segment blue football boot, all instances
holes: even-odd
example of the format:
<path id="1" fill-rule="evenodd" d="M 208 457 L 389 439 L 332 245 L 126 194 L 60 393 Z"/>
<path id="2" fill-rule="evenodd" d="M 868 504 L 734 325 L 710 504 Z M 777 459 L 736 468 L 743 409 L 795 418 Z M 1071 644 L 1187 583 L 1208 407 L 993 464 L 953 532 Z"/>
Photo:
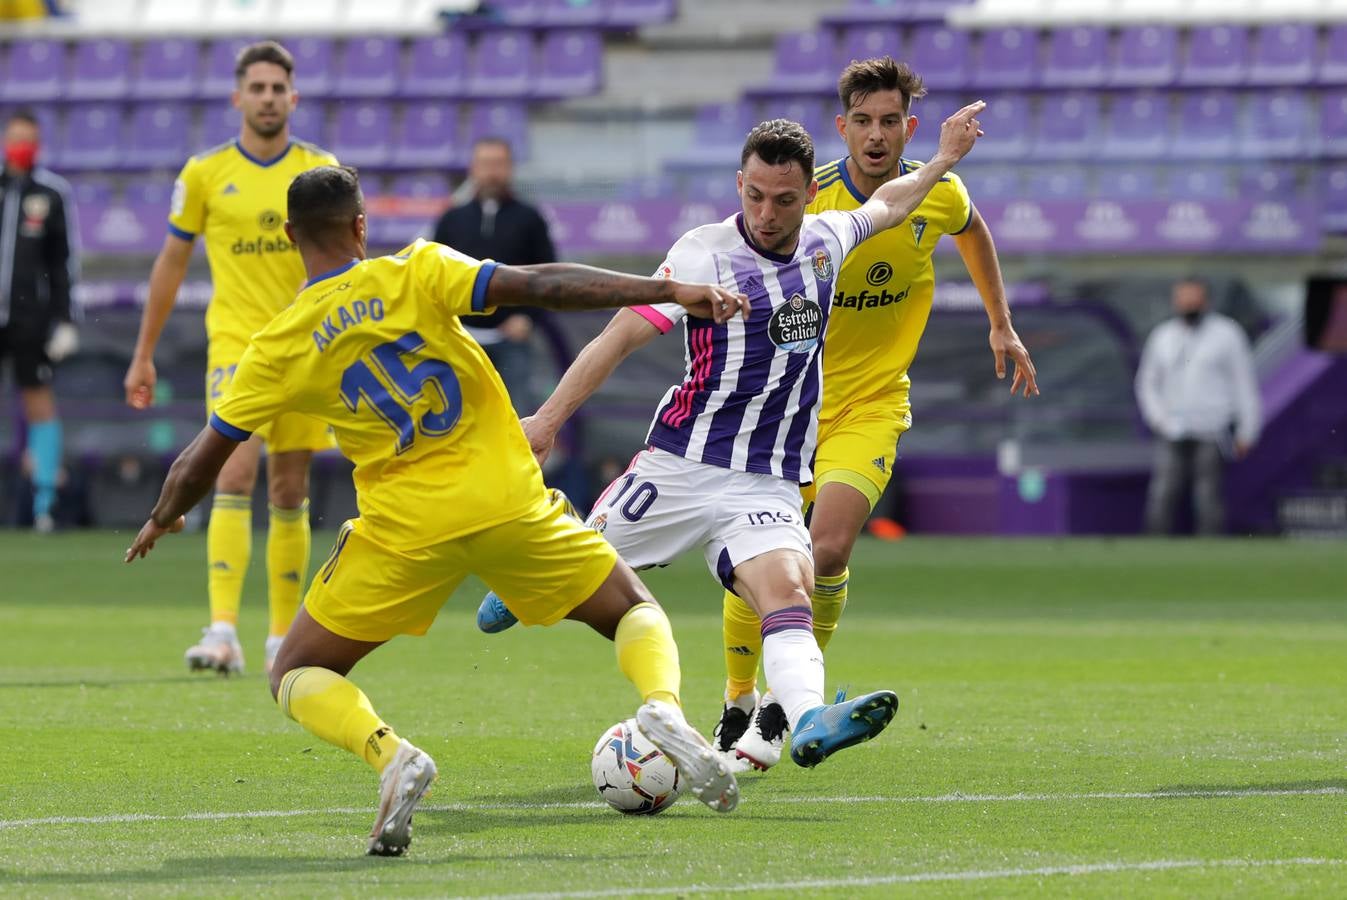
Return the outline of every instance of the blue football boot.
<path id="1" fill-rule="evenodd" d="M 517 617 L 508 609 L 498 595 L 494 592 L 488 591 L 478 609 L 476 620 L 477 627 L 483 632 L 490 634 L 500 633 L 514 626 L 518 621 Z"/>
<path id="2" fill-rule="evenodd" d="M 893 719 L 899 704 L 897 695 L 890 691 L 878 691 L 835 704 L 816 707 L 805 712 L 792 733 L 791 756 L 797 765 L 808 768 L 816 766 L 835 752 L 871 739 L 884 730 Z"/>

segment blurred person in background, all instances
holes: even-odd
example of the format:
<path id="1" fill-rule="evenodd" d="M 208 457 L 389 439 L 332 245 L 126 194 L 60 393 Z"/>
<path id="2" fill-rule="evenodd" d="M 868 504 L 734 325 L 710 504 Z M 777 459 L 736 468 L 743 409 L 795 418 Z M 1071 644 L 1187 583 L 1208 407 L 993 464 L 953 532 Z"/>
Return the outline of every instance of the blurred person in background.
<path id="1" fill-rule="evenodd" d="M 447 210 L 434 225 L 433 240 L 479 259 L 490 259 L 505 265 L 524 265 L 556 262 L 556 255 L 545 219 L 535 207 L 520 200 L 513 192 L 513 163 L 510 145 L 502 138 L 486 137 L 474 143 L 467 177 L 471 199 Z M 532 335 L 539 311 L 526 308 L 515 308 L 475 317 L 464 325 L 485 351 L 506 385 L 517 413 L 533 412 L 534 404 L 529 388 L 533 367 Z"/>
<path id="2" fill-rule="evenodd" d="M 78 334 L 72 322 L 71 290 L 78 271 L 74 210 L 68 183 L 37 165 L 41 136 L 35 115 L 22 111 L 11 114 L 4 127 L 4 164 L 0 176 L 0 359 L 10 356 L 27 426 L 27 438 L 34 490 L 33 521 L 36 531 L 51 532 L 55 525 L 53 512 L 62 453 L 62 433 L 52 388 L 53 365 L 78 349 Z"/>
<path id="3" fill-rule="evenodd" d="M 184 279 L 197 235 L 203 234 L 214 289 L 207 311 L 207 416 L 226 393 L 250 337 L 291 303 L 306 279 L 300 254 L 281 229 L 286 217 L 286 191 L 296 174 L 337 161 L 326 150 L 290 137 L 289 118 L 299 98 L 293 82 L 294 58 L 281 44 L 267 41 L 245 47 L 236 59 L 233 105 L 243 113 L 240 137 L 189 158 L 175 183 L 167 234 L 152 271 L 134 355 L 124 380 L 126 403 L 140 411 L 152 405 L 157 377 L 153 356 Z M 285 414 L 266 426 L 226 463 L 219 476 L 206 532 L 210 623 L 200 640 L 185 652 L 189 669 L 241 674 L 245 663 L 236 630 L 252 545 L 252 502 L 263 442 L 267 446 L 269 630 L 265 648 L 268 669 L 298 608 L 308 571 L 311 541 L 308 496 L 311 453 L 333 446 L 326 424 L 298 414 Z"/>
<path id="4" fill-rule="evenodd" d="M 1210 309 L 1209 286 L 1199 278 L 1186 278 L 1173 285 L 1171 297 L 1175 316 L 1156 327 L 1145 343 L 1135 382 L 1136 396 L 1145 421 L 1158 438 L 1154 468 L 1147 499 L 1146 526 L 1153 535 L 1172 532 L 1177 503 L 1187 484 L 1192 483 L 1198 534 L 1213 535 L 1224 533 L 1223 469 L 1227 458 L 1243 459 L 1257 441 L 1261 424 L 1261 405 L 1249 339 L 1235 321 Z"/>

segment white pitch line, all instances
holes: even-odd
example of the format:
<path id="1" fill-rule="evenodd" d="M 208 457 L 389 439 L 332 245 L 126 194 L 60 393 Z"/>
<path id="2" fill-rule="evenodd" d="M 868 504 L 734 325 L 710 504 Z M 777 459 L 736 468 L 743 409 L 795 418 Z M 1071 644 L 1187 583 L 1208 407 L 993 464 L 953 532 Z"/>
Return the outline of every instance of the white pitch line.
<path id="1" fill-rule="evenodd" d="M 909 883 L 948 882 L 965 882 L 1030 877 L 1067 876 L 1194 869 L 1267 868 L 1297 866 L 1338 866 L 1347 864 L 1347 860 L 1314 858 L 1288 858 L 1259 860 L 1228 859 L 1208 860 L 1163 860 L 1066 865 L 1045 867 L 910 873 L 879 876 L 827 879 L 811 879 L 789 882 L 716 885 L 697 884 L 676 886 L 615 888 L 598 890 L 487 895 L 483 900 L 577 900 L 618 896 L 682 895 L 707 893 L 780 892 L 812 889 L 859 888 Z"/>
<path id="2" fill-rule="evenodd" d="M 929 796 L 870 796 L 762 797 L 761 803 L 808 804 L 938 804 L 963 803 L 1066 802 L 1124 800 L 1206 799 L 1268 797 L 1347 796 L 1347 787 L 1324 787 L 1299 789 L 1240 789 L 1128 792 L 981 794 L 954 793 Z M 255 810 L 169 814 L 132 813 L 91 816 L 69 816 L 0 820 L 0 830 L 55 825 L 84 825 L 176 821 L 215 821 L 243 819 L 289 818 L 310 816 L 360 814 L 369 813 L 373 807 L 331 807 L 327 808 L 284 810 Z M 422 805 L 419 810 L 434 812 L 509 810 L 601 809 L 606 805 L 599 801 L 565 802 L 492 802 L 488 801 Z"/>

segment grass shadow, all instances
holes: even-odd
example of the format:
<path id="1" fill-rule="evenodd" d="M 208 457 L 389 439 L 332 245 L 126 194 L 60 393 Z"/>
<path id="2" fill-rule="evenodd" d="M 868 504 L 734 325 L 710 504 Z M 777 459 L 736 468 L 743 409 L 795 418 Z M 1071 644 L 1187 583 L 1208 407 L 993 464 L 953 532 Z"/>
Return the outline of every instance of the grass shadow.
<path id="1" fill-rule="evenodd" d="M 1334 779 L 1304 780 L 1234 784 L 1180 784 L 1154 788 L 1156 793 L 1191 793 L 1230 792 L 1234 793 L 1320 791 L 1347 791 L 1347 777 Z"/>

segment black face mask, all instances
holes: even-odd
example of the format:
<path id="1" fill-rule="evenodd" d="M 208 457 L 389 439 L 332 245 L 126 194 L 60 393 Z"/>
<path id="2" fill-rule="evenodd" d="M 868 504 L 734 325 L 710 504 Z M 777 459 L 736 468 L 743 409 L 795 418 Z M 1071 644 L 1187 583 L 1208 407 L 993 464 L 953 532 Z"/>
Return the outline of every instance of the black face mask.
<path id="1" fill-rule="evenodd" d="M 1205 314 L 1205 310 L 1192 310 L 1181 313 L 1181 318 L 1190 326 L 1195 327 L 1200 324 Z"/>

